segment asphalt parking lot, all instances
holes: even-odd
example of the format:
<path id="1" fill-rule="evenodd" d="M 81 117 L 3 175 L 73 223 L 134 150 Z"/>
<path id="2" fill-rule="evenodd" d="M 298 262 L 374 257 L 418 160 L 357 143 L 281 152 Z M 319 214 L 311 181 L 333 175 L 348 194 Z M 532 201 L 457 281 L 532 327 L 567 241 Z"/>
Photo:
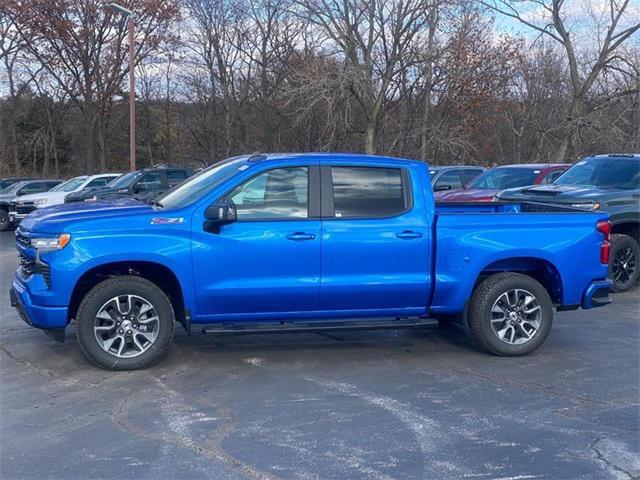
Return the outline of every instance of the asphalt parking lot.
<path id="1" fill-rule="evenodd" d="M 0 402 L 1 478 L 80 478 L 417 479 L 619 479 L 640 478 L 640 289 L 614 296 L 614 305 L 596 310 L 559 313 L 547 342 L 530 357 L 502 358 L 484 354 L 471 344 L 464 330 L 438 328 L 422 331 L 396 331 L 188 338 L 179 330 L 169 358 L 151 370 L 113 374 L 96 368 L 83 358 L 74 338 L 75 326 L 68 328 L 66 344 L 59 344 L 23 323 L 10 306 L 7 292 L 17 261 L 11 232 L 0 234 Z"/>

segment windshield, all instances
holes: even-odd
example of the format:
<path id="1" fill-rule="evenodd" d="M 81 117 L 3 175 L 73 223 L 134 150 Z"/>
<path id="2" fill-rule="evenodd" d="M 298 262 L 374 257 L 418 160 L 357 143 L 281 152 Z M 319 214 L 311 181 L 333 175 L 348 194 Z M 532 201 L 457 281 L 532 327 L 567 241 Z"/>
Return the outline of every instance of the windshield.
<path id="1" fill-rule="evenodd" d="M 26 183 L 27 182 L 21 181 L 23 182 L 18 182 L 11 185 L 1 191 L 0 193 L 5 194 L 9 194 L 14 193 Z"/>
<path id="2" fill-rule="evenodd" d="M 433 179 L 437 172 L 437 170 L 432 170 L 434 169 L 430 170 L 429 171 L 430 180 L 434 180 Z"/>
<path id="3" fill-rule="evenodd" d="M 111 188 L 119 189 L 121 188 L 125 188 L 132 184 L 142 173 L 142 171 L 134 171 L 136 172 L 131 172 L 123 175 L 114 180 L 107 185 Z"/>
<path id="4" fill-rule="evenodd" d="M 76 177 L 71 179 L 56 186 L 49 191 L 53 192 L 55 191 L 64 192 L 71 192 L 77 190 L 87 179 L 86 175 L 81 177 Z"/>
<path id="5" fill-rule="evenodd" d="M 234 157 L 213 165 L 178 185 L 157 200 L 157 204 L 165 208 L 173 209 L 182 207 L 189 204 L 211 191 L 219 185 L 240 171 L 246 169 L 245 156 L 241 157 Z"/>
<path id="6" fill-rule="evenodd" d="M 467 188 L 472 189 L 497 189 L 499 190 L 530 185 L 534 183 L 541 170 L 540 169 L 516 167 L 498 167 L 482 174 L 468 184 Z"/>
<path id="7" fill-rule="evenodd" d="M 582 160 L 578 162 L 570 168 L 553 183 L 557 185 L 569 185 L 592 186 L 603 188 L 634 189 L 640 188 L 640 163 L 637 159 L 617 158 L 593 158 Z"/>

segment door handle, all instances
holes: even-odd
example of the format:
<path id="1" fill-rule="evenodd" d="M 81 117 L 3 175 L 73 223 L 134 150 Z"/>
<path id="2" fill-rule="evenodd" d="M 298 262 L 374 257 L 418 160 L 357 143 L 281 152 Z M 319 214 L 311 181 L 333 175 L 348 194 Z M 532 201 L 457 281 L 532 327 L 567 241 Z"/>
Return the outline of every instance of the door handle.
<path id="1" fill-rule="evenodd" d="M 312 240 L 316 238 L 315 234 L 310 234 L 302 232 L 297 232 L 287 235 L 287 239 L 295 241 L 301 241 Z"/>
<path id="2" fill-rule="evenodd" d="M 402 232 L 396 233 L 396 237 L 402 239 L 407 239 L 420 238 L 424 235 L 420 232 L 413 231 L 407 230 L 406 230 Z"/>

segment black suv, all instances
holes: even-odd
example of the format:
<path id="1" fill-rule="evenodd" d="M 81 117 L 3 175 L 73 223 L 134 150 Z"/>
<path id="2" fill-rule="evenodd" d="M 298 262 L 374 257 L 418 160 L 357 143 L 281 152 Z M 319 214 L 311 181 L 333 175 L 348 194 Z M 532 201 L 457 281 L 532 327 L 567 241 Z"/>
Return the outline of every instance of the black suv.
<path id="1" fill-rule="evenodd" d="M 149 201 L 188 178 L 193 173 L 191 169 L 187 168 L 161 167 L 155 167 L 136 171 L 125 174 L 103 187 L 84 190 L 70 194 L 65 197 L 65 203 L 88 201 L 108 200 L 126 197 L 133 197 L 145 201 Z"/>
<path id="2" fill-rule="evenodd" d="M 500 200 L 531 201 L 549 203 L 557 203 L 590 210 L 601 210 L 609 213 L 612 227 L 609 274 L 614 282 L 613 291 L 618 292 L 627 290 L 633 286 L 638 279 L 640 272 L 640 154 L 612 154 L 587 157 L 577 162 L 551 184 L 504 190 L 497 195 Z"/>

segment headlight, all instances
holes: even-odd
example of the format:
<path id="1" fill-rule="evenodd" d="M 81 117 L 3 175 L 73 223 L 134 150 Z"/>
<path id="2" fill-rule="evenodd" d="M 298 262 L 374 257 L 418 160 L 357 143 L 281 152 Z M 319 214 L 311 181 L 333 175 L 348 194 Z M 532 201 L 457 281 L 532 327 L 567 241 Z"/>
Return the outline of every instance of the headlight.
<path id="1" fill-rule="evenodd" d="M 83 201 L 87 202 L 92 202 L 97 201 L 97 196 L 95 195 L 92 197 L 88 198 Z"/>
<path id="2" fill-rule="evenodd" d="M 598 202 L 587 202 L 583 203 L 577 203 L 571 204 L 572 207 L 584 209 L 589 210 L 596 210 L 600 208 L 600 203 Z"/>
<path id="3" fill-rule="evenodd" d="M 35 200 L 35 205 L 43 205 L 47 203 L 47 199 L 46 198 L 42 198 L 42 199 Z"/>
<path id="4" fill-rule="evenodd" d="M 31 246 L 39 250 L 58 250 L 63 248 L 69 243 L 71 239 L 71 234 L 61 234 L 56 237 L 49 237 L 31 238 Z"/>

